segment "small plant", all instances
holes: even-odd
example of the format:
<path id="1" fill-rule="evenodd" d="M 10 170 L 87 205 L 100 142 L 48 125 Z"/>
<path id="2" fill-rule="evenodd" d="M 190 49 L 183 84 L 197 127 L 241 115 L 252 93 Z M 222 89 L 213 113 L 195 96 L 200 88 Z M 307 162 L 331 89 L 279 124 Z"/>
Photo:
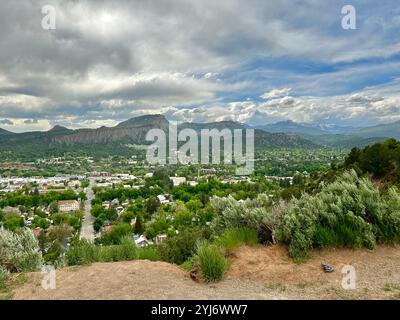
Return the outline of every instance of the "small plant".
<path id="1" fill-rule="evenodd" d="M 9 273 L 7 269 L 6 269 L 2 266 L 0 266 L 0 289 L 5 287 L 5 283 L 9 276 Z"/>
<path id="2" fill-rule="evenodd" d="M 211 282 L 221 280 L 226 269 L 227 269 L 228 263 L 224 255 L 222 248 L 216 245 L 206 244 L 208 243 L 204 243 L 199 246 L 198 252 L 197 254 L 199 261 L 201 273 L 205 280 Z"/>
<path id="3" fill-rule="evenodd" d="M 138 250 L 138 259 L 142 260 L 159 261 L 161 258 L 159 253 L 156 247 L 147 247 Z"/>
<path id="4" fill-rule="evenodd" d="M 66 255 L 66 261 L 69 266 L 74 265 L 82 265 L 89 264 L 96 261 L 98 257 L 98 250 L 95 245 L 91 241 L 83 239 L 72 245 Z"/>
<path id="5" fill-rule="evenodd" d="M 220 237 L 216 239 L 215 243 L 220 246 L 221 246 L 227 250 L 231 250 L 239 246 L 244 244 L 249 245 L 253 245 L 257 243 L 258 239 L 257 230 L 252 229 L 248 228 L 231 228 L 233 229 L 228 229 L 224 231 L 224 232 Z"/>

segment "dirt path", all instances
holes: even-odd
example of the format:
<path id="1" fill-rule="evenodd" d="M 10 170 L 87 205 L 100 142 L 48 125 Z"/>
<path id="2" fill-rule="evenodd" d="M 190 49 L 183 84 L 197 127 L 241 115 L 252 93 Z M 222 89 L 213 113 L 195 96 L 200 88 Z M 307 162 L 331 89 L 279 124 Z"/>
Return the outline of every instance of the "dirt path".
<path id="1" fill-rule="evenodd" d="M 387 299 L 400 298 L 400 248 L 388 247 L 381 247 L 372 252 L 367 250 L 335 250 L 314 252 L 313 256 L 307 263 L 299 265 L 293 263 L 288 256 L 285 248 L 277 246 L 271 247 L 243 247 L 237 250 L 231 258 L 232 264 L 223 281 L 213 284 L 196 283 L 191 280 L 185 272 L 173 265 L 161 262 L 139 261 L 108 263 L 97 263 L 90 266 L 74 267 L 57 270 L 57 287 L 53 290 L 45 290 L 40 286 L 42 275 L 37 273 L 27 275 L 29 280 L 14 291 L 14 299 L 179 299 L 324 299 Z M 341 288 L 342 275 L 340 269 L 345 264 L 352 264 L 357 270 L 357 290 L 345 290 Z M 333 264 L 336 268 L 335 272 L 326 275 L 320 268 L 321 261 Z"/>

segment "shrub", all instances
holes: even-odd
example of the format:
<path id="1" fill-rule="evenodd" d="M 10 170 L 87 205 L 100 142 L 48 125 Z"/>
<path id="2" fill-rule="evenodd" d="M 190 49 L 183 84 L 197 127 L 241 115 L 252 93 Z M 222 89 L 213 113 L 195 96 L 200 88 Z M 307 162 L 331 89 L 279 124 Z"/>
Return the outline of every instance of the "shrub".
<path id="1" fill-rule="evenodd" d="M 215 243 L 220 246 L 221 246 L 227 250 L 231 250 L 243 244 L 249 245 L 253 245 L 257 243 L 258 239 L 257 231 L 253 229 L 247 228 L 234 228 L 230 229 L 226 229 L 222 235 L 216 239 Z"/>
<path id="2" fill-rule="evenodd" d="M 107 246 L 101 247 L 97 247 L 98 252 L 97 257 L 97 261 L 105 262 L 116 261 L 127 261 L 134 260 L 138 258 L 138 249 L 131 239 L 128 237 L 123 237 L 120 244 L 118 245 Z"/>
<path id="3" fill-rule="evenodd" d="M 211 205 L 218 214 L 217 218 L 213 222 L 213 227 L 217 229 L 222 230 L 229 228 L 248 227 L 257 230 L 262 220 L 267 213 L 267 208 L 270 206 L 271 202 L 267 195 L 261 193 L 257 198 L 252 200 L 248 199 L 244 201 L 237 201 L 231 195 L 225 198 L 213 197 L 211 200 Z"/>
<path id="4" fill-rule="evenodd" d="M 1 266 L 0 267 L 0 289 L 4 287 L 5 287 L 5 283 L 9 276 L 9 272 L 8 271 L 5 267 Z"/>
<path id="5" fill-rule="evenodd" d="M 197 253 L 199 261 L 200 268 L 202 276 L 208 281 L 217 281 L 221 279 L 228 265 L 222 249 L 218 246 L 204 243 L 200 245 Z"/>
<path id="6" fill-rule="evenodd" d="M 157 261 L 161 260 L 161 258 L 159 252 L 156 247 L 153 246 L 144 248 L 138 250 L 138 259 L 143 260 Z"/>
<path id="7" fill-rule="evenodd" d="M 23 272 L 36 271 L 40 269 L 42 265 L 42 256 L 37 239 L 34 236 L 30 229 L 22 228 L 14 232 L 0 228 L 0 265 L 12 272 Z"/>
<path id="8" fill-rule="evenodd" d="M 158 246 L 158 251 L 162 260 L 168 262 L 177 264 L 181 264 L 191 256 L 195 254 L 197 245 L 200 240 L 204 239 L 204 234 L 203 230 L 199 229 L 195 230 L 191 229 L 186 229 L 176 236 L 169 238 Z"/>
<path id="9" fill-rule="evenodd" d="M 132 233 L 132 227 L 128 224 L 118 224 L 112 226 L 112 230 L 108 233 L 104 234 L 101 238 L 100 241 L 103 245 L 115 245 L 121 243 L 121 239 L 126 236 Z"/>
<path id="10" fill-rule="evenodd" d="M 334 182 L 323 188 L 321 192 L 314 196 L 304 195 L 299 199 L 292 200 L 287 213 L 283 218 L 283 222 L 278 231 L 279 240 L 289 244 L 289 252 L 291 256 L 297 259 L 305 257 L 308 250 L 314 247 L 341 246 L 374 248 L 376 241 L 376 237 L 374 233 L 374 224 L 381 220 L 381 215 L 388 216 L 382 210 L 383 203 L 378 190 L 366 179 L 359 179 L 354 170 L 345 173 Z"/>
<path id="11" fill-rule="evenodd" d="M 66 261 L 69 266 L 74 265 L 82 265 L 89 264 L 96 261 L 98 258 L 98 250 L 94 243 L 86 239 L 82 239 L 73 244 L 70 248 L 66 254 Z"/>

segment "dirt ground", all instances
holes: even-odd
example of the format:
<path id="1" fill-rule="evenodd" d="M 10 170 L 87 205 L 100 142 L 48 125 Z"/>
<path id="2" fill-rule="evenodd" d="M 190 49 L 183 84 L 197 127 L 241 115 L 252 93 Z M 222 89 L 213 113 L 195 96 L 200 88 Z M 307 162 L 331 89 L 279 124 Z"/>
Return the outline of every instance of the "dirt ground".
<path id="1" fill-rule="evenodd" d="M 102 299 L 264 299 L 400 299 L 400 247 L 380 247 L 373 251 L 363 249 L 357 250 L 338 249 L 334 250 L 315 251 L 307 262 L 297 265 L 288 257 L 286 248 L 279 246 L 240 247 L 230 257 L 231 263 L 230 268 L 221 282 L 209 284 L 193 282 L 187 273 L 176 266 L 162 262 L 139 261 L 108 263 L 96 263 L 90 266 L 73 267 L 57 270 L 56 279 L 56 289 L 44 290 L 41 285 L 42 276 L 39 272 L 25 275 L 26 281 L 15 288 L 12 295 L 13 299 L 83 299 L 87 300 Z M 342 288 L 341 283 L 344 276 L 340 271 L 345 264 L 355 266 L 356 276 L 356 290 L 346 290 Z M 320 266 L 322 262 L 334 265 L 336 270 L 332 273 L 324 273 Z"/>

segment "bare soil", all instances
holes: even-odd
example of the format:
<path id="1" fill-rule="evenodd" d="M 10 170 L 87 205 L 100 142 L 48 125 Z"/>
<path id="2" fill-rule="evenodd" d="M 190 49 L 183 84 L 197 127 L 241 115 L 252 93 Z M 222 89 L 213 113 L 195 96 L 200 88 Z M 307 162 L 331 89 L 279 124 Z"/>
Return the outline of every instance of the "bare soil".
<path id="1" fill-rule="evenodd" d="M 217 283 L 198 283 L 191 280 L 187 272 L 174 265 L 162 262 L 138 261 L 107 263 L 96 263 L 89 266 L 71 267 L 57 270 L 55 290 L 44 290 L 41 285 L 43 275 L 39 273 L 26 274 L 27 280 L 13 290 L 13 299 L 65 299 L 69 300 L 78 299 L 90 300 L 101 299 L 251 299 L 400 299 L 400 247 L 379 247 L 373 251 L 363 249 L 357 250 L 342 249 L 314 251 L 310 259 L 303 264 L 296 264 L 290 259 L 284 246 L 260 246 L 248 247 L 244 246 L 234 251 L 230 257 L 231 263 L 230 268 L 223 280 Z M 355 290 L 344 290 L 341 285 L 343 275 L 340 271 L 344 265 L 351 265 L 355 267 L 357 277 Z M 335 268 L 334 273 L 324 273 L 320 263 L 331 263 Z"/>

